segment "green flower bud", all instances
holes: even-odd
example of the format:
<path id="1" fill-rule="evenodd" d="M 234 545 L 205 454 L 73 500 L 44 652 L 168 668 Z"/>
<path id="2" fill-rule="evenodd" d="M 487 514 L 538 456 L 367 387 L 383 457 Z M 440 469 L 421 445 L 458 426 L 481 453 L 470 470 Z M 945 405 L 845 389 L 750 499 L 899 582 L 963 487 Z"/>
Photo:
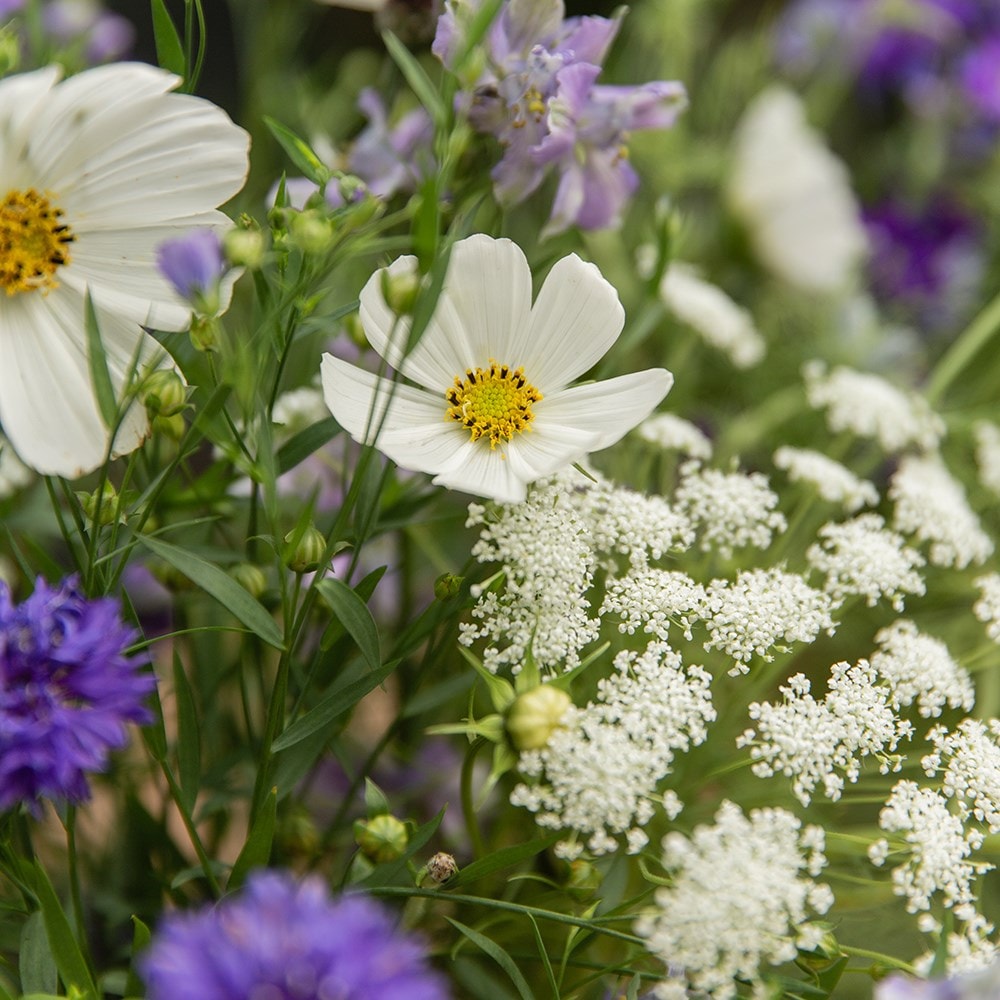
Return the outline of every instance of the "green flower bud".
<path id="1" fill-rule="evenodd" d="M 432 887 L 439 887 L 448 881 L 458 872 L 459 868 L 453 855 L 445 852 L 437 852 L 421 870 L 416 878 L 418 887 L 428 884 Z"/>
<path id="2" fill-rule="evenodd" d="M 286 565 L 292 570 L 297 573 L 311 572 L 317 569 L 323 559 L 326 548 L 326 538 L 314 525 L 310 525 L 301 536 L 293 551 L 286 556 Z M 285 542 L 290 544 L 296 532 L 290 532 L 285 538 Z"/>
<path id="3" fill-rule="evenodd" d="M 267 589 L 267 579 L 262 569 L 254 564 L 243 562 L 230 568 L 229 575 L 246 590 L 252 597 L 259 599 Z"/>
<path id="4" fill-rule="evenodd" d="M 280 818 L 275 834 L 275 840 L 283 854 L 301 857 L 311 857 L 320 846 L 320 835 L 315 823 L 306 810 L 301 807 L 297 807 Z"/>
<path id="5" fill-rule="evenodd" d="M 358 347 L 363 350 L 367 350 L 371 346 L 359 317 L 358 313 L 352 313 L 343 320 L 345 330 L 350 340 Z"/>
<path id="6" fill-rule="evenodd" d="M 177 372 L 171 369 L 157 369 L 149 374 L 143 381 L 140 387 L 140 395 L 150 417 L 162 416 L 169 417 L 178 413 L 186 406 L 187 394 L 186 386 Z"/>
<path id="7" fill-rule="evenodd" d="M 196 350 L 204 352 L 218 350 L 218 322 L 214 318 L 206 316 L 192 317 L 192 323 L 190 329 L 190 336 L 192 343 Z"/>
<path id="8" fill-rule="evenodd" d="M 356 842 L 365 856 L 375 863 L 381 863 L 399 859 L 404 853 L 408 844 L 409 837 L 406 825 L 390 814 L 382 814 L 367 820 L 357 820 L 354 824 L 354 833 Z"/>
<path id="9" fill-rule="evenodd" d="M 582 859 L 577 859 L 569 863 L 569 876 L 565 883 L 566 889 L 581 901 L 591 898 L 600 887 L 602 880 L 601 872 L 590 862 Z"/>
<path id="10" fill-rule="evenodd" d="M 391 275 L 388 270 L 383 270 L 381 274 L 381 289 L 386 302 L 393 311 L 400 316 L 412 314 L 420 291 L 420 279 L 418 274 L 414 272 Z"/>
<path id="11" fill-rule="evenodd" d="M 116 512 L 118 504 L 118 493 L 114 486 L 111 482 L 105 481 L 101 490 L 90 493 L 77 492 L 77 495 L 86 516 L 90 521 L 102 526 L 111 525 L 116 519 Z M 123 510 L 119 516 L 120 523 L 125 523 L 127 519 Z"/>
<path id="12" fill-rule="evenodd" d="M 182 414 L 178 413 L 169 416 L 164 416 L 160 415 L 155 417 L 152 422 L 152 427 L 154 432 L 176 441 L 180 440 L 186 432 L 186 425 Z"/>
<path id="13" fill-rule="evenodd" d="M 21 46 L 17 33 L 7 26 L 0 30 L 0 77 L 15 72 L 19 67 L 21 60 Z"/>
<path id="14" fill-rule="evenodd" d="M 312 210 L 307 210 L 293 215 L 290 221 L 289 234 L 291 240 L 305 255 L 318 255 L 324 253 L 331 245 L 334 235 L 332 223 L 319 212 Z"/>
<path id="15" fill-rule="evenodd" d="M 442 601 L 455 596 L 459 593 L 462 585 L 464 581 L 464 577 L 449 573 L 444 573 L 435 580 L 434 587 L 435 598 Z"/>
<path id="16" fill-rule="evenodd" d="M 226 258 L 234 266 L 244 267 L 253 270 L 260 267 L 264 258 L 265 242 L 263 234 L 257 229 L 237 228 L 227 231 L 223 241 L 223 247 Z"/>
<path id="17" fill-rule="evenodd" d="M 561 720 L 573 701 L 566 692 L 549 684 L 543 684 L 518 696 L 507 711 L 506 729 L 514 747 L 519 750 L 539 749 L 545 746 L 555 730 L 561 727 Z"/>

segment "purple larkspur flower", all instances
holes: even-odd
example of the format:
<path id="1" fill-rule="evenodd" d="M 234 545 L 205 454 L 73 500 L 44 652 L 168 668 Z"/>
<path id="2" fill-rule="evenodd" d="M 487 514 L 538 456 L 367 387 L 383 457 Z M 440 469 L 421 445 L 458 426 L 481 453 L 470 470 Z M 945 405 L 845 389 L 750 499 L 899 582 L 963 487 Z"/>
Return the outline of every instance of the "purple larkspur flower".
<path id="1" fill-rule="evenodd" d="M 163 920 L 140 966 L 152 1000 L 243 1000 L 259 997 L 269 1000 L 399 1000 L 446 1000 L 448 994 L 441 978 L 427 966 L 424 950 L 418 940 L 399 931 L 389 910 L 360 894 L 332 899 L 318 876 L 297 883 L 291 876 L 276 872 L 253 873 L 240 894 L 194 913 L 169 915 Z"/>
<path id="2" fill-rule="evenodd" d="M 218 307 L 218 291 L 220 282 L 226 270 L 220 238 L 214 230 L 202 228 L 191 230 L 183 235 L 160 243 L 157 248 L 157 266 L 161 273 L 170 283 L 181 297 L 194 304 L 203 312 L 214 313 Z"/>
<path id="3" fill-rule="evenodd" d="M 146 658 L 125 655 L 138 633 L 122 622 L 119 602 L 111 598 L 86 599 L 72 576 L 53 588 L 40 578 L 32 595 L 15 606 L 6 585 L 0 582 L 0 811 L 24 803 L 35 812 L 42 798 L 80 802 L 89 796 L 87 773 L 104 771 L 110 750 L 123 747 L 127 741 L 126 723 L 148 723 L 153 718 L 143 703 L 155 686 L 155 676 L 142 670 Z"/>

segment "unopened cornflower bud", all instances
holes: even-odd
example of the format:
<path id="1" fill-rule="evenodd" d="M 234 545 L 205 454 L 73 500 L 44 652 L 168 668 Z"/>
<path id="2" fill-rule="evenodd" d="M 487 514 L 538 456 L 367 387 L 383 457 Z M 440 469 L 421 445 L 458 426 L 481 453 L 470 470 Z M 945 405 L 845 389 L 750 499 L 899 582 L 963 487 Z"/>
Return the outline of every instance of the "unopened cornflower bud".
<path id="1" fill-rule="evenodd" d="M 444 573 L 435 580 L 434 587 L 435 598 L 442 601 L 456 596 L 460 591 L 465 578 L 456 574 Z"/>
<path id="2" fill-rule="evenodd" d="M 143 381 L 140 387 L 140 395 L 150 417 L 160 416 L 169 417 L 180 412 L 186 404 L 187 392 L 183 381 L 175 370 L 168 369 L 159 369 L 150 373 Z"/>
<path id="3" fill-rule="evenodd" d="M 250 563 L 242 562 L 232 566 L 229 570 L 229 575 L 238 583 L 253 597 L 259 599 L 267 589 L 267 578 L 263 571 L 260 567 Z"/>
<path id="4" fill-rule="evenodd" d="M 86 516 L 90 521 L 102 526 L 112 524 L 116 519 L 118 504 L 118 492 L 111 482 L 105 481 L 100 490 L 89 493 L 76 493 Z M 121 511 L 120 518 L 121 522 L 125 523 L 125 514 Z"/>
<path id="5" fill-rule="evenodd" d="M 326 540 L 323 534 L 314 525 L 310 525 L 302 534 L 294 548 L 286 557 L 286 564 L 293 572 L 300 573 L 310 572 L 316 570 L 323 559 L 326 548 Z M 285 541 L 290 544 L 295 535 L 294 531 L 285 536 Z"/>
<path id="6" fill-rule="evenodd" d="M 382 291 L 384 299 L 394 313 L 400 316 L 412 314 L 420 291 L 420 282 L 419 275 L 415 273 L 390 274 L 389 269 L 384 269 L 381 275 Z"/>
<path id="7" fill-rule="evenodd" d="M 550 684 L 543 684 L 515 698 L 506 717 L 506 729 L 515 749 L 522 750 L 540 749 L 546 745 L 554 732 L 561 727 L 561 720 L 572 703 L 570 696 L 564 691 Z"/>
<path id="8" fill-rule="evenodd" d="M 235 228 L 226 233 L 223 246 L 226 258 L 232 265 L 247 268 L 253 271 L 261 266 L 264 256 L 265 242 L 263 234 L 256 228 Z"/>
<path id="9" fill-rule="evenodd" d="M 428 884 L 435 887 L 442 885 L 451 879 L 459 870 L 454 856 L 445 852 L 438 852 L 430 859 L 418 875 L 417 882 L 418 886 Z"/>
<path id="10" fill-rule="evenodd" d="M 157 265 L 161 273 L 181 296 L 191 304 L 197 313 L 207 316 L 215 315 L 220 309 L 219 284 L 225 270 L 221 243 L 218 233 L 211 229 L 201 228 L 191 231 L 179 237 L 161 242 L 157 248 Z"/>
<path id="11" fill-rule="evenodd" d="M 354 824 L 354 834 L 356 842 L 365 856 L 376 863 L 383 863 L 401 858 L 408 844 L 409 836 L 405 824 L 391 814 L 382 814 L 367 820 L 357 820 Z"/>

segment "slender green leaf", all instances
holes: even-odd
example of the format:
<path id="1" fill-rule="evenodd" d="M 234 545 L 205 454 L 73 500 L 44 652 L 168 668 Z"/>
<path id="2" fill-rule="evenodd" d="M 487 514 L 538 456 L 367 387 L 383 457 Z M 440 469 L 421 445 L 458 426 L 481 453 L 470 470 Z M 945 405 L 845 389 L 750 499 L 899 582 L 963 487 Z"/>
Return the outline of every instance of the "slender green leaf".
<path id="1" fill-rule="evenodd" d="M 310 771 L 319 757 L 325 750 L 332 736 L 330 731 L 320 728 L 275 756 L 272 761 L 272 766 L 268 779 L 278 790 L 279 801 L 298 787 L 303 779 Z"/>
<path id="2" fill-rule="evenodd" d="M 116 425 L 118 408 L 107 364 L 107 358 L 101 335 L 95 307 L 89 289 L 85 298 L 85 323 L 88 345 L 88 361 L 92 386 L 102 419 L 107 428 L 112 429 Z"/>
<path id="3" fill-rule="evenodd" d="M 297 168 L 310 180 L 321 187 L 330 180 L 331 174 L 330 170 L 319 158 L 307 143 L 287 127 L 268 116 L 264 116 L 265 124 Z"/>
<path id="4" fill-rule="evenodd" d="M 241 586 L 217 566 L 188 551 L 153 536 L 139 535 L 138 540 L 153 553 L 169 563 L 217 600 L 239 620 L 264 641 L 278 649 L 284 649 L 283 635 L 267 610 Z"/>
<path id="5" fill-rule="evenodd" d="M 185 868 L 177 872 L 169 885 L 172 890 L 177 889 L 191 881 L 206 878 L 206 870 L 201 864 Z M 211 861 L 208 868 L 214 876 L 219 877 L 225 874 L 229 869 L 228 865 L 218 861 Z"/>
<path id="6" fill-rule="evenodd" d="M 2 981 L 0 981 L 0 1000 L 14 1000 L 10 993 L 5 989 Z M 22 1000 L 26 999 L 22 997 Z"/>
<path id="7" fill-rule="evenodd" d="M 50 949 L 61 978 L 66 987 L 75 986 L 84 991 L 88 998 L 97 999 L 99 995 L 85 959 L 75 938 L 69 922 L 47 874 L 39 862 L 34 865 L 35 882 L 34 889 L 42 913 Z"/>
<path id="8" fill-rule="evenodd" d="M 463 867 L 447 884 L 449 890 L 456 889 L 501 870 L 508 868 L 537 855 L 551 846 L 559 839 L 560 834 L 556 833 L 523 843 L 500 849 Z"/>
<path id="9" fill-rule="evenodd" d="M 178 735 L 176 746 L 178 765 L 178 778 L 184 805 L 189 814 L 193 809 L 200 785 L 201 770 L 200 729 L 198 721 L 198 713 L 192 689 L 179 655 L 175 650 L 173 666 L 174 689 L 177 715 Z"/>
<path id="10" fill-rule="evenodd" d="M 370 778 L 366 776 L 365 781 L 365 793 L 366 811 L 368 819 L 372 819 L 378 816 L 392 813 L 388 799 L 376 783 Z"/>
<path id="11" fill-rule="evenodd" d="M 537 947 L 554 1000 L 560 1000 L 561 993 L 547 949 L 536 920 L 532 915 L 528 914 L 528 918 L 531 924 Z M 628 1000 L 636 1000 L 631 996 Z"/>
<path id="12" fill-rule="evenodd" d="M 180 76 L 184 76 L 187 69 L 183 46 L 176 28 L 168 12 L 163 0 L 151 0 L 151 11 L 158 64 L 163 68 Z"/>
<path id="13" fill-rule="evenodd" d="M 399 661 L 390 662 L 352 682 L 344 685 L 337 685 L 312 709 L 285 730 L 274 742 L 272 748 L 274 752 L 286 750 L 317 731 L 328 727 L 333 720 L 346 713 L 359 701 L 394 671 Z"/>
<path id="14" fill-rule="evenodd" d="M 381 566 L 370 572 L 353 588 L 356 594 L 366 603 L 370 599 L 388 566 Z M 328 625 L 320 639 L 320 650 L 327 651 L 345 634 L 346 629 L 339 619 L 333 618 Z"/>
<path id="15" fill-rule="evenodd" d="M 132 915 L 131 919 L 133 924 L 133 937 L 129 968 L 125 988 L 125 997 L 142 996 L 144 992 L 144 986 L 136 970 L 136 963 L 138 958 L 148 945 L 151 939 L 151 933 L 149 927 L 136 916 Z"/>
<path id="16" fill-rule="evenodd" d="M 421 65 L 396 35 L 389 31 L 384 31 L 382 37 L 388 53 L 397 65 L 412 89 L 431 117 L 438 128 L 447 122 L 448 110 L 441 98 L 437 88 Z"/>
<path id="17" fill-rule="evenodd" d="M 18 959 L 18 969 L 21 981 L 21 987 L 24 992 L 56 993 L 58 985 L 58 971 L 50 949 L 43 916 L 40 910 L 30 914 L 23 927 L 20 940 L 20 953 Z"/>
<path id="18" fill-rule="evenodd" d="M 244 882 L 249 872 L 254 868 L 267 866 L 270 858 L 276 825 L 277 799 L 277 787 L 272 787 L 257 814 L 247 839 L 234 865 L 227 887 L 230 891 L 240 887 Z"/>
<path id="19" fill-rule="evenodd" d="M 289 471 L 332 439 L 341 430 L 340 426 L 332 416 L 309 426 L 296 434 L 279 449 L 276 457 L 277 471 L 279 475 Z"/>
<path id="20" fill-rule="evenodd" d="M 357 644 L 364 658 L 372 670 L 377 670 L 381 664 L 380 646 L 377 626 L 367 605 L 355 591 L 342 581 L 334 577 L 330 577 L 319 582 L 317 588 L 321 596 Z"/>
<path id="21" fill-rule="evenodd" d="M 534 1000 L 534 995 L 516 964 L 509 954 L 495 942 L 464 924 L 446 915 L 446 920 L 468 939 L 497 962 L 508 976 L 523 1000 Z"/>

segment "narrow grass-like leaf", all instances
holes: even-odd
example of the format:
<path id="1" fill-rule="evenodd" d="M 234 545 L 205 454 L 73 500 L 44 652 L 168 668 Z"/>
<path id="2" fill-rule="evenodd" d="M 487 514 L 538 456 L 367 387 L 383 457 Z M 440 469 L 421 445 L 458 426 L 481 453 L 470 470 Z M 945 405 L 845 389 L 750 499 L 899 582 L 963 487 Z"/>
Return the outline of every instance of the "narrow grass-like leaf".
<path id="1" fill-rule="evenodd" d="M 67 988 L 74 986 L 83 991 L 89 1000 L 97 1000 L 99 994 L 64 911 L 45 870 L 39 862 L 34 865 L 34 889 L 42 913 L 50 949 L 61 979 Z"/>
<path id="2" fill-rule="evenodd" d="M 200 785 L 201 769 L 200 730 L 198 720 L 198 714 L 193 692 L 179 655 L 175 651 L 173 666 L 174 689 L 177 715 L 178 735 L 176 746 L 178 765 L 178 778 L 184 804 L 188 812 L 192 812 Z"/>
<path id="3" fill-rule="evenodd" d="M 85 324 L 88 346 L 88 361 L 92 386 L 103 422 L 108 429 L 114 428 L 117 421 L 117 403 L 107 364 L 107 358 L 101 335 L 95 307 L 89 289 L 85 297 Z"/>
<path id="4" fill-rule="evenodd" d="M 272 787 L 257 814 L 247 839 L 233 867 L 228 884 L 227 889 L 231 891 L 243 885 L 248 874 L 254 868 L 267 866 L 270 858 L 276 825 L 277 799 L 277 787 Z"/>
<path id="5" fill-rule="evenodd" d="M 371 597 L 379 581 L 387 570 L 388 566 L 381 566 L 369 573 L 353 588 L 356 594 L 366 603 Z M 320 649 L 326 651 L 345 634 L 345 626 L 335 617 L 328 625 L 320 640 Z"/>
<path id="6" fill-rule="evenodd" d="M 437 88 L 421 65 L 406 46 L 390 30 L 382 33 L 383 41 L 389 54 L 400 70 L 418 99 L 424 106 L 437 127 L 443 126 L 447 119 L 447 109 L 438 92 Z"/>
<path id="7" fill-rule="evenodd" d="M 355 591 L 342 581 L 333 576 L 318 583 L 317 588 L 321 596 L 356 643 L 369 666 L 373 670 L 377 670 L 381 662 L 380 646 L 377 626 L 367 605 Z"/>
<path id="8" fill-rule="evenodd" d="M 447 884 L 448 889 L 456 889 L 501 870 L 512 866 L 537 855 L 553 845 L 559 838 L 560 834 L 556 833 L 543 837 L 534 839 L 525 843 L 503 848 L 462 868 Z"/>
<path id="9" fill-rule="evenodd" d="M 269 612 L 241 586 L 217 566 L 186 550 L 153 536 L 139 535 L 138 539 L 145 547 L 181 572 L 218 601 L 238 619 L 264 641 L 278 649 L 285 648 L 282 634 Z"/>
<path id="10" fill-rule="evenodd" d="M 335 686 L 320 703 L 290 726 L 274 741 L 272 748 L 274 752 L 286 750 L 307 737 L 321 729 L 325 729 L 335 719 L 349 711 L 359 701 L 393 672 L 398 664 L 398 660 L 390 662 L 352 682 L 342 686 Z"/>
<path id="11" fill-rule="evenodd" d="M 547 949 L 536 920 L 532 915 L 528 914 L 528 918 L 531 924 L 537 947 L 554 1000 L 560 1000 L 561 993 Z"/>
<path id="12" fill-rule="evenodd" d="M 523 1000 L 534 1000 L 534 995 L 523 975 L 510 955 L 495 942 L 464 924 L 446 915 L 445 919 L 461 933 L 484 952 L 496 961 L 508 976 Z"/>
<path id="13" fill-rule="evenodd" d="M 276 458 L 277 471 L 279 475 L 289 471 L 332 439 L 340 430 L 340 426 L 332 416 L 299 431 L 278 450 Z"/>
<path id="14" fill-rule="evenodd" d="M 49 944 L 42 913 L 38 911 L 30 914 L 23 927 L 20 939 L 20 950 L 18 958 L 18 970 L 20 977 L 22 990 L 26 992 L 55 993 L 58 985 L 58 971 Z"/>
<path id="15" fill-rule="evenodd" d="M 331 174 L 330 170 L 319 158 L 307 143 L 286 126 L 268 116 L 264 116 L 264 122 L 274 137 L 298 169 L 310 180 L 321 187 L 330 180 Z"/>
<path id="16" fill-rule="evenodd" d="M 183 47 L 178 33 L 163 0 L 151 0 L 151 10 L 157 59 L 161 67 L 180 76 L 184 76 L 187 66 Z"/>
<path id="17" fill-rule="evenodd" d="M 148 946 L 151 939 L 151 933 L 149 927 L 140 919 L 132 914 L 133 936 L 128 974 L 125 987 L 125 997 L 136 997 L 144 995 L 144 986 L 136 970 L 137 959 Z"/>

